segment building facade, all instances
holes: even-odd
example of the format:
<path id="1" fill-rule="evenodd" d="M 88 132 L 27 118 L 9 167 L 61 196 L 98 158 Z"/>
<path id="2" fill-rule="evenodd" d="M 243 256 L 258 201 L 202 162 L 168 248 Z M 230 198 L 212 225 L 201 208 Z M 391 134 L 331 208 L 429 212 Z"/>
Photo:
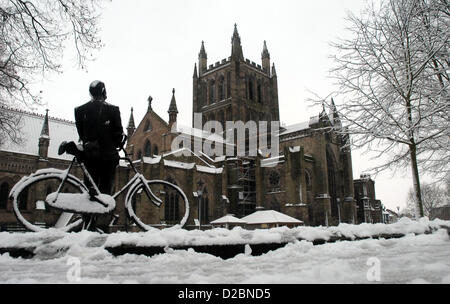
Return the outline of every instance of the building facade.
<path id="1" fill-rule="evenodd" d="M 362 174 L 359 179 L 354 180 L 354 189 L 355 197 L 357 208 L 357 223 L 382 223 L 386 222 L 384 216 L 383 206 L 380 200 L 376 199 L 375 188 L 375 182 L 370 175 Z"/>

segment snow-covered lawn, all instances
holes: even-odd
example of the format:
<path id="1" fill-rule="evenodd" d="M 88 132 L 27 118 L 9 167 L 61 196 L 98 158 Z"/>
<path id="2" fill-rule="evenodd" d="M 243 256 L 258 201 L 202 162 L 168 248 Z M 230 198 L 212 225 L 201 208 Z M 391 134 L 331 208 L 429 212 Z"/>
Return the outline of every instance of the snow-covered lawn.
<path id="1" fill-rule="evenodd" d="M 57 233 L 53 235 L 27 234 L 15 235 L 0 232 L 0 246 L 11 245 L 16 241 L 22 241 L 25 246 L 40 243 L 33 259 L 12 258 L 7 254 L 0 255 L 0 283 L 7 283 L 201 283 L 212 284 L 245 283 L 424 283 L 450 283 L 450 244 L 447 230 L 441 229 L 431 234 L 414 235 L 410 234 L 400 239 L 369 239 L 358 241 L 344 241 L 315 246 L 309 241 L 293 241 L 284 247 L 260 256 L 251 256 L 251 245 L 247 247 L 246 253 L 226 260 L 208 254 L 198 253 L 191 250 L 174 250 L 168 247 L 165 253 L 150 257 L 130 254 L 115 257 L 105 250 L 105 244 L 112 244 L 114 239 L 122 243 L 126 235 L 120 234 L 105 236 L 107 242 L 95 242 L 102 239 L 98 234 L 87 232 L 65 235 Z M 358 226 L 346 225 L 327 229 L 354 231 L 375 229 L 375 225 Z M 190 233 L 198 238 L 203 233 L 215 234 L 212 232 L 180 232 L 185 244 Z M 405 222 L 397 224 L 411 229 L 424 224 L 423 220 L 417 223 Z M 306 228 L 321 235 L 326 228 Z M 229 233 L 247 233 L 247 239 L 253 233 L 237 229 Z M 129 235 L 131 240 L 140 234 L 141 240 L 146 233 Z M 215 231 L 217 235 L 227 233 L 222 229 Z M 396 226 L 384 225 L 386 230 Z M 271 233 L 273 238 L 274 231 L 266 231 L 267 235 Z M 290 230 L 282 230 L 285 235 Z"/>

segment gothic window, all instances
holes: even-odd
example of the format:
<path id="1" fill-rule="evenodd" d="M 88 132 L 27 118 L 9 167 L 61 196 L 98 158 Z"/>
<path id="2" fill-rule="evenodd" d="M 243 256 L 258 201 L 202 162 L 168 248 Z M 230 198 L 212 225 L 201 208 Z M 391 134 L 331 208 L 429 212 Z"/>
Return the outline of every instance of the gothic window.
<path id="1" fill-rule="evenodd" d="M 209 101 L 211 104 L 215 102 L 216 100 L 216 94 L 215 81 L 213 80 L 210 81 L 209 94 Z"/>
<path id="2" fill-rule="evenodd" d="M 219 86 L 218 90 L 219 98 L 218 97 L 219 101 L 226 99 L 225 98 L 225 89 L 224 78 L 225 77 L 221 76 L 219 82 Z"/>
<path id="3" fill-rule="evenodd" d="M 153 156 L 152 155 L 151 152 L 151 144 L 149 140 L 147 140 L 144 147 L 144 156 L 149 157 Z"/>
<path id="4" fill-rule="evenodd" d="M 145 132 L 150 131 L 152 129 L 151 124 L 149 120 L 147 120 L 145 124 L 144 131 Z"/>
<path id="5" fill-rule="evenodd" d="M 278 171 L 274 170 L 269 173 L 269 184 L 272 192 L 276 192 L 280 190 L 280 175 Z"/>
<path id="6" fill-rule="evenodd" d="M 207 88 L 208 86 L 206 82 L 202 82 L 201 89 L 201 96 L 202 94 L 201 100 L 201 104 L 203 105 L 207 104 L 208 99 L 207 98 Z"/>
<path id="7" fill-rule="evenodd" d="M 200 211 L 201 217 L 200 219 L 202 224 L 206 224 L 209 223 L 209 203 L 208 192 L 206 188 L 206 186 L 203 190 L 203 192 L 201 198 L 201 202 Z"/>
<path id="8" fill-rule="evenodd" d="M 276 187 L 274 186 L 279 186 L 280 182 L 280 175 L 277 170 L 276 172 L 275 170 L 271 172 L 269 176 L 269 181 L 271 186 Z"/>
<path id="9" fill-rule="evenodd" d="M 159 146 L 155 145 L 153 151 L 153 155 L 158 155 L 159 154 L 158 147 Z"/>
<path id="10" fill-rule="evenodd" d="M 230 98 L 231 96 L 231 72 L 228 72 L 227 75 L 227 98 Z"/>
<path id="11" fill-rule="evenodd" d="M 209 198 L 208 191 L 206 187 L 204 182 L 200 179 L 197 183 L 197 190 L 202 192 L 198 198 L 198 212 L 199 220 L 201 224 L 205 224 L 209 223 Z"/>
<path id="12" fill-rule="evenodd" d="M 179 196 L 178 194 L 173 188 L 165 187 L 165 210 L 164 208 L 166 222 L 170 224 L 174 224 L 178 223 L 179 219 Z M 176 181 L 169 177 L 167 181 L 175 185 L 176 185 Z"/>
<path id="13" fill-rule="evenodd" d="M 264 113 L 260 113 L 259 116 L 259 121 L 264 121 L 265 119 L 265 114 Z"/>
<path id="14" fill-rule="evenodd" d="M 225 130 L 225 115 L 224 110 L 221 110 L 219 113 L 219 121 L 220 121 L 222 125 L 224 130 Z"/>
<path id="15" fill-rule="evenodd" d="M 343 170 L 340 170 L 340 186 L 341 194 L 344 194 L 345 192 L 345 186 L 346 180 L 345 175 Z"/>
<path id="16" fill-rule="evenodd" d="M 19 194 L 18 201 L 18 206 L 19 210 L 27 210 L 28 192 L 28 188 L 26 188 Z"/>
<path id="17" fill-rule="evenodd" d="M 269 83 L 265 82 L 264 87 L 263 99 L 263 103 L 265 102 L 269 102 L 268 86 L 268 84 Z"/>
<path id="18" fill-rule="evenodd" d="M 246 99 L 249 99 L 249 78 L 246 73 L 244 77 L 245 89 L 245 94 Z"/>
<path id="19" fill-rule="evenodd" d="M 0 187 L 0 209 L 6 209 L 7 207 L 8 198 L 9 192 L 9 187 L 8 183 L 4 182 Z"/>
<path id="20" fill-rule="evenodd" d="M 306 170 L 305 171 L 305 175 L 306 189 L 307 191 L 311 191 L 312 189 L 312 181 L 310 173 Z"/>
<path id="21" fill-rule="evenodd" d="M 227 115 L 227 121 L 233 121 L 232 108 L 230 107 L 228 107 L 226 111 L 227 112 L 226 117 Z"/>
<path id="22" fill-rule="evenodd" d="M 262 91 L 261 82 L 262 81 L 258 80 L 257 87 L 257 101 L 260 103 L 262 103 Z"/>
<path id="23" fill-rule="evenodd" d="M 254 82 L 252 77 L 250 77 L 249 80 L 249 84 L 248 88 L 249 92 L 249 100 L 254 100 Z"/>

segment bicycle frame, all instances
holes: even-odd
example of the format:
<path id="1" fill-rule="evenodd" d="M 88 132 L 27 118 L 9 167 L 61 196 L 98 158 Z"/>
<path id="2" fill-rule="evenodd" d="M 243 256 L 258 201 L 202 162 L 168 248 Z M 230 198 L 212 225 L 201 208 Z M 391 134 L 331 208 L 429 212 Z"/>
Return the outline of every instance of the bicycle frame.
<path id="1" fill-rule="evenodd" d="M 141 182 L 144 186 L 144 190 L 149 198 L 152 202 L 154 204 L 159 207 L 161 206 L 162 202 L 159 198 L 155 196 L 148 185 L 147 180 L 136 168 L 130 158 L 126 157 L 122 157 L 119 159 L 128 161 L 128 162 L 135 173 L 135 174 L 123 188 L 111 196 L 115 199 L 122 193 L 127 189 L 132 186 L 135 187 Z"/>
<path id="2" fill-rule="evenodd" d="M 132 161 L 129 157 L 125 156 L 126 157 L 120 157 L 121 160 L 126 160 L 135 173 L 135 175 L 130 179 L 126 185 L 122 187 L 119 191 L 113 194 L 112 196 L 114 200 L 122 193 L 130 187 L 135 187 L 142 182 L 144 190 L 149 198 L 156 206 L 160 207 L 162 203 L 162 200 L 155 196 L 148 185 L 147 179 L 137 170 Z M 78 161 L 76 157 L 74 157 L 68 168 L 62 181 L 57 190 L 55 200 L 56 200 L 59 194 L 62 189 L 71 169 L 76 161 L 80 164 L 84 174 L 86 176 L 93 187 L 97 195 L 101 193 L 93 180 L 86 167 L 82 161 Z M 99 200 L 95 201 L 106 207 L 107 205 Z M 123 152 L 127 155 L 126 151 L 122 148 Z"/>

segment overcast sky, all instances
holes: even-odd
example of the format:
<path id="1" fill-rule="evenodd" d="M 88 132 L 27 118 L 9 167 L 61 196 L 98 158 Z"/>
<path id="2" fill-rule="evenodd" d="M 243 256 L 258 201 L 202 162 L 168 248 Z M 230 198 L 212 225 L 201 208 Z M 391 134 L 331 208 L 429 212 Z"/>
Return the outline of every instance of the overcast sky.
<path id="1" fill-rule="evenodd" d="M 179 124 L 190 125 L 192 112 L 192 76 L 202 39 L 205 43 L 209 65 L 231 56 L 231 36 L 236 22 L 242 42 L 244 57 L 261 65 L 261 54 L 264 39 L 277 70 L 279 93 L 281 123 L 292 124 L 307 120 L 321 111 L 320 107 L 313 107 L 306 100 L 312 97 L 311 91 L 325 97 L 334 89 L 328 73 L 333 61 L 327 57 L 333 53 L 328 43 L 346 35 L 344 18 L 348 10 L 357 13 L 363 8 L 365 0 L 318 0 L 310 1 L 288 0 L 273 1 L 259 0 L 255 1 L 171 0 L 159 1 L 137 0 L 120 1 L 115 0 L 105 5 L 101 25 L 104 48 L 95 53 L 96 61 L 89 63 L 87 71 L 77 70 L 71 49 L 66 52 L 63 74 L 53 75 L 39 85 L 43 91 L 43 99 L 48 105 L 38 110 L 43 114 L 48 106 L 51 116 L 73 120 L 73 108 L 89 100 L 88 85 L 96 78 L 105 82 L 108 94 L 107 101 L 120 107 L 124 128 L 128 122 L 131 107 L 134 108 L 135 121 L 139 123 L 147 109 L 147 99 L 150 94 L 153 98 L 153 110 L 168 121 L 167 112 L 174 87 L 179 112 L 178 117 Z M 412 184 L 408 172 L 405 177 L 399 171 L 394 178 L 388 173 L 376 176 L 375 180 L 377 198 L 390 209 L 405 205 L 406 194 Z M 367 156 L 361 157 L 359 151 L 353 151 L 353 173 L 355 179 L 372 164 Z"/>

